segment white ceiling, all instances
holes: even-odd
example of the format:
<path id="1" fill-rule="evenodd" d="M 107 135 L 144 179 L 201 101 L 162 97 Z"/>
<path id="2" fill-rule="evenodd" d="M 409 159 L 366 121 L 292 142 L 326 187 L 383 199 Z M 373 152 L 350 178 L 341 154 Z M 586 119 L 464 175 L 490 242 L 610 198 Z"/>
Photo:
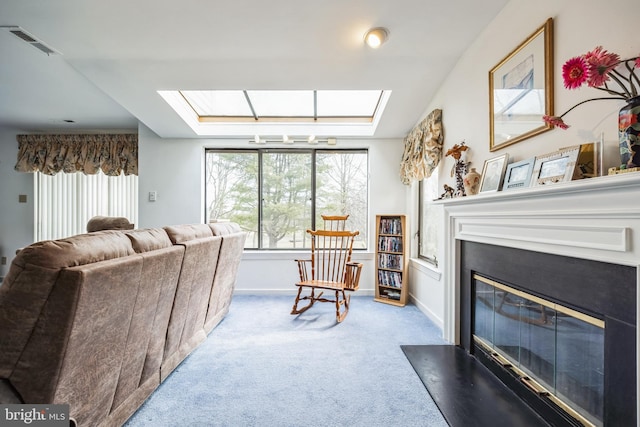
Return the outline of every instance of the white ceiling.
<path id="1" fill-rule="evenodd" d="M 376 89 L 393 90 L 374 138 L 404 137 L 420 118 L 437 88 L 460 56 L 505 4 L 508 0 L 320 0 L 312 2 L 303 0 L 108 0 L 1 0 L 0 5 L 0 26 L 17 25 L 62 54 L 50 57 L 5 31 L 0 32 L 0 125 L 24 132 L 74 132 L 78 131 L 136 129 L 139 120 L 162 137 L 197 137 L 158 94 L 157 90 L 198 89 Z M 391 32 L 388 42 L 376 51 L 365 47 L 362 40 L 365 30 L 374 26 L 384 26 Z"/>

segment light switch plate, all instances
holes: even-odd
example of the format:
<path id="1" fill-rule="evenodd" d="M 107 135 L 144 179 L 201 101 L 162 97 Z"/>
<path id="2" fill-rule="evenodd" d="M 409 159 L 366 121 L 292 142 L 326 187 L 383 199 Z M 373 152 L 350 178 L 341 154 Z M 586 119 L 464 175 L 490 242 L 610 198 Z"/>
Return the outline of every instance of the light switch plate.
<path id="1" fill-rule="evenodd" d="M 19 196 L 19 203 L 27 203 L 27 195 L 22 194 L 20 195 Z"/>
<path id="2" fill-rule="evenodd" d="M 150 191 L 149 194 L 149 201 L 154 202 L 157 200 L 157 192 L 155 191 Z"/>

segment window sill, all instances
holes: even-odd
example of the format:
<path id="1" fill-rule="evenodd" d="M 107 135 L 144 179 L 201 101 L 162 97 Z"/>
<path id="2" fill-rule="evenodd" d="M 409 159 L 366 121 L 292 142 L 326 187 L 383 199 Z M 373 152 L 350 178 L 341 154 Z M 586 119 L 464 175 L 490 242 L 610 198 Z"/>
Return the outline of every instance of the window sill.
<path id="1" fill-rule="evenodd" d="M 440 281 L 442 276 L 442 271 L 440 270 L 432 264 L 418 258 L 410 258 L 410 265 L 417 270 L 435 280 Z"/>

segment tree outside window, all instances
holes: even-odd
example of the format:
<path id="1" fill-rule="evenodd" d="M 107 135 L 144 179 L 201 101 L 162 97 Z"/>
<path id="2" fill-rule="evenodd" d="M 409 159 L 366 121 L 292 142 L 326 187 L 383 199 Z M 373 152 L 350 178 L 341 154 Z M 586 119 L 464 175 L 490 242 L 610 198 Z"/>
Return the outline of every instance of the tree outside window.
<path id="1" fill-rule="evenodd" d="M 246 150 L 212 150 L 206 152 L 205 202 L 208 220 L 229 220 L 237 223 L 249 233 L 245 247 L 257 249 L 288 249 L 309 248 L 309 242 L 306 229 L 322 228 L 321 214 L 350 214 L 347 229 L 359 230 L 361 239 L 356 244 L 358 248 L 366 248 L 367 204 L 368 197 L 367 178 L 367 150 L 282 150 L 268 149 Z"/>

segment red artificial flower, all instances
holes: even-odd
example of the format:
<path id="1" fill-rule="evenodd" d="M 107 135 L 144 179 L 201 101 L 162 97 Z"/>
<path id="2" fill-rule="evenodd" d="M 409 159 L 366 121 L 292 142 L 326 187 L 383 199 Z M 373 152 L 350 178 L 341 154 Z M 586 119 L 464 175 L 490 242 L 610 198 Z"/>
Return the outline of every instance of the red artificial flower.
<path id="1" fill-rule="evenodd" d="M 558 116 L 543 116 L 543 120 L 546 124 L 563 129 L 570 128 L 561 118 L 581 105 L 590 102 L 602 100 L 628 100 L 639 95 L 640 80 L 636 70 L 640 70 L 640 56 L 620 60 L 620 55 L 604 50 L 601 45 L 586 54 L 569 59 L 562 67 L 562 73 L 565 89 L 577 89 L 586 82 L 589 87 L 608 93 L 604 96 L 590 98 L 577 103 L 563 113 Z M 638 127 L 640 122 L 639 114 L 628 114 L 619 118 L 620 130 L 624 130 L 632 126 Z"/>
<path id="2" fill-rule="evenodd" d="M 619 118 L 619 131 L 623 131 L 632 126 L 638 122 L 638 118 L 636 114 L 628 113 L 627 114 L 621 115 Z"/>
<path id="3" fill-rule="evenodd" d="M 556 127 L 563 129 L 568 129 L 569 125 L 566 124 L 561 117 L 557 116 L 553 116 L 545 115 L 544 114 L 543 119 L 544 122 Z"/>
<path id="4" fill-rule="evenodd" d="M 618 54 L 608 52 L 601 47 L 603 46 L 598 46 L 592 51 L 584 55 L 584 58 L 589 68 L 588 85 L 591 87 L 596 87 L 603 86 L 609 79 L 609 74 L 620 62 L 620 58 Z"/>
<path id="5" fill-rule="evenodd" d="M 581 86 L 589 77 L 589 69 L 585 60 L 582 56 L 569 59 L 563 66 L 562 71 L 564 86 L 568 89 L 575 89 Z"/>

